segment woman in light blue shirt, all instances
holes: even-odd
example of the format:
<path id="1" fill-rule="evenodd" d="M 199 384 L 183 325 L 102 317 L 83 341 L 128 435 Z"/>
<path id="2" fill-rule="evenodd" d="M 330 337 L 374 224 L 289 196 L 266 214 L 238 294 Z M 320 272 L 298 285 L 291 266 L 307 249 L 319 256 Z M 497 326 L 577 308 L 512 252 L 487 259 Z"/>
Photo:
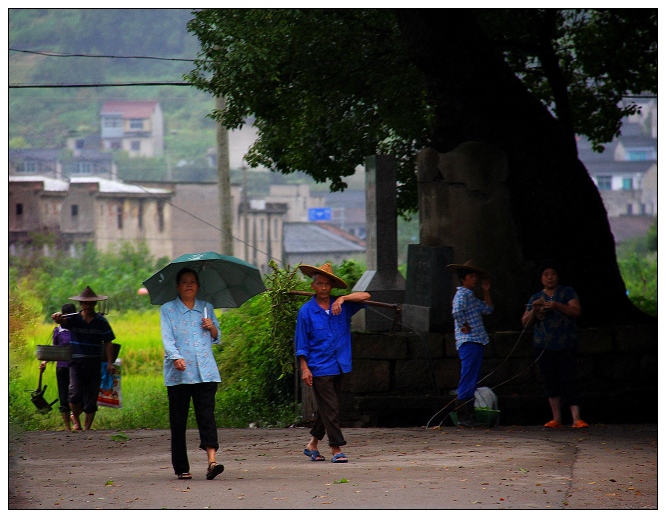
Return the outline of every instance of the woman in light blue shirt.
<path id="1" fill-rule="evenodd" d="M 168 395 L 171 436 L 171 446 L 172 464 L 178 479 L 191 479 L 186 442 L 187 419 L 191 399 L 193 404 L 200 437 L 200 448 L 207 452 L 208 460 L 207 479 L 211 480 L 224 471 L 223 464 L 216 464 L 216 452 L 219 448 L 217 426 L 214 415 L 215 397 L 217 385 L 221 380 L 212 349 L 212 343 L 219 343 L 220 333 L 219 325 L 212 304 L 196 299 L 199 283 L 197 273 L 187 267 L 178 272 L 176 279 L 178 298 L 161 306 L 161 332 L 165 351 L 164 362 L 164 377 Z"/>

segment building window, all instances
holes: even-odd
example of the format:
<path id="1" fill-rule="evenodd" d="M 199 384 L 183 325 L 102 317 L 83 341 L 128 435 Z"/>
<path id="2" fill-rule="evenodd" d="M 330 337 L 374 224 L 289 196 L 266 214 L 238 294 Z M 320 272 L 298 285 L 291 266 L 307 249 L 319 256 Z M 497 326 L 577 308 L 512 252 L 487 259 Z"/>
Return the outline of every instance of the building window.
<path id="1" fill-rule="evenodd" d="M 158 218 L 158 224 L 159 232 L 163 232 L 164 230 L 164 206 L 163 202 L 158 202 L 157 210 Z"/>
<path id="2" fill-rule="evenodd" d="M 625 152 L 625 156 L 627 161 L 643 161 L 656 160 L 657 158 L 656 149 L 653 147 L 645 147 L 641 148 L 627 148 Z"/>
<path id="3" fill-rule="evenodd" d="M 74 204 L 72 204 L 70 208 L 71 214 L 72 217 L 75 218 L 78 216 L 79 210 L 78 205 Z"/>
<path id="4" fill-rule="evenodd" d="M 642 215 L 646 215 L 647 213 L 646 208 L 646 204 L 642 203 L 640 205 L 640 214 Z"/>
<path id="5" fill-rule="evenodd" d="M 633 186 L 632 178 L 623 178 L 622 181 L 622 189 L 625 190 L 632 190 Z"/>
<path id="6" fill-rule="evenodd" d="M 598 188 L 600 191 L 605 190 L 611 190 L 612 188 L 612 177 L 610 176 L 598 176 L 597 179 L 597 184 Z"/>
<path id="7" fill-rule="evenodd" d="M 140 149 L 140 141 L 134 140 L 135 141 L 131 141 L 131 150 L 134 151 L 139 151 Z"/>
<path id="8" fill-rule="evenodd" d="M 122 126 L 122 117 L 118 116 L 107 116 L 103 117 L 102 122 L 104 128 L 121 128 Z"/>
<path id="9" fill-rule="evenodd" d="M 32 173 L 37 172 L 37 166 L 36 162 L 32 161 L 24 161 L 16 164 L 17 173 L 18 172 L 23 172 Z"/>
<path id="10" fill-rule="evenodd" d="M 83 174 L 88 174 L 92 173 L 93 169 L 92 164 L 88 162 L 78 162 L 74 164 L 74 173 Z"/>
<path id="11" fill-rule="evenodd" d="M 117 208 L 117 228 L 122 230 L 123 226 L 123 209 L 122 205 L 118 205 Z"/>
<path id="12" fill-rule="evenodd" d="M 75 148 L 78 149 L 84 149 L 85 143 L 84 139 L 77 139 L 75 142 Z"/>
<path id="13" fill-rule="evenodd" d="M 17 203 L 16 206 L 16 214 L 17 216 L 21 216 L 23 213 L 23 204 L 21 203 Z"/>
<path id="14" fill-rule="evenodd" d="M 120 150 L 121 148 L 121 143 L 116 141 L 111 143 L 111 149 L 114 150 Z"/>
<path id="15" fill-rule="evenodd" d="M 143 125 L 144 123 L 143 119 L 130 119 L 130 129 L 143 129 Z"/>
<path id="16" fill-rule="evenodd" d="M 632 215 L 633 213 L 633 206 L 630 202 L 628 205 L 627 203 L 627 215 Z"/>

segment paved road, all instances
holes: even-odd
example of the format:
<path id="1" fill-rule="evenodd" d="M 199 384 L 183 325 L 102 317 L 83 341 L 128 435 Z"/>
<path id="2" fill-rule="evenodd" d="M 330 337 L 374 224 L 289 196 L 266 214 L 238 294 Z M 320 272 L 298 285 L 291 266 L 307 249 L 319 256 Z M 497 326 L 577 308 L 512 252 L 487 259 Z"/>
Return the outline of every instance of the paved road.
<path id="1" fill-rule="evenodd" d="M 218 461 L 224 463 L 226 470 L 212 482 L 205 479 L 205 454 L 197 449 L 197 431 L 188 430 L 188 446 L 194 479 L 187 481 L 175 479 L 170 463 L 168 430 L 91 431 L 87 432 L 9 432 L 9 509 L 395 509 L 657 509 L 657 424 L 639 425 L 597 425 L 584 430 L 547 430 L 540 427 L 501 426 L 490 429 L 363 428 L 346 430 L 348 464 L 331 464 L 328 448 L 321 450 L 328 460 L 314 463 L 301 453 L 307 441 L 307 429 L 221 429 Z"/>

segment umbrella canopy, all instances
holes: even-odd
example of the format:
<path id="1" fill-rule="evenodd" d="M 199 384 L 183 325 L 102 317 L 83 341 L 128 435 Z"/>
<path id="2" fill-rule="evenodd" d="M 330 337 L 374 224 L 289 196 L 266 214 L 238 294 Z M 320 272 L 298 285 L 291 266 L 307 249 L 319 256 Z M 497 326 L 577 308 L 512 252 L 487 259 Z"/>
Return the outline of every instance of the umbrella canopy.
<path id="1" fill-rule="evenodd" d="M 185 254 L 174 260 L 143 282 L 149 293 L 152 305 L 160 305 L 175 299 L 178 295 L 176 283 L 176 275 L 183 268 L 190 268 L 197 273 L 199 280 L 199 287 L 196 298 L 209 302 L 216 308 L 232 308 L 241 306 L 244 302 L 256 295 L 267 290 L 262 280 L 258 268 L 233 256 L 228 256 L 212 252 Z"/>

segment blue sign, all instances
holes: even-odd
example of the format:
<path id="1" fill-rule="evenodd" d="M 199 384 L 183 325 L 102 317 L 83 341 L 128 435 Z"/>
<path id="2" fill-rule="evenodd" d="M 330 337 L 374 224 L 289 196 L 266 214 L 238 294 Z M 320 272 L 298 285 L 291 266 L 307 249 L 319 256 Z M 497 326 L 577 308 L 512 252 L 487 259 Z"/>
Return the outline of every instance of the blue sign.
<path id="1" fill-rule="evenodd" d="M 308 208 L 308 217 L 309 221 L 327 221 L 331 220 L 331 209 L 327 207 L 323 207 L 319 208 Z"/>

